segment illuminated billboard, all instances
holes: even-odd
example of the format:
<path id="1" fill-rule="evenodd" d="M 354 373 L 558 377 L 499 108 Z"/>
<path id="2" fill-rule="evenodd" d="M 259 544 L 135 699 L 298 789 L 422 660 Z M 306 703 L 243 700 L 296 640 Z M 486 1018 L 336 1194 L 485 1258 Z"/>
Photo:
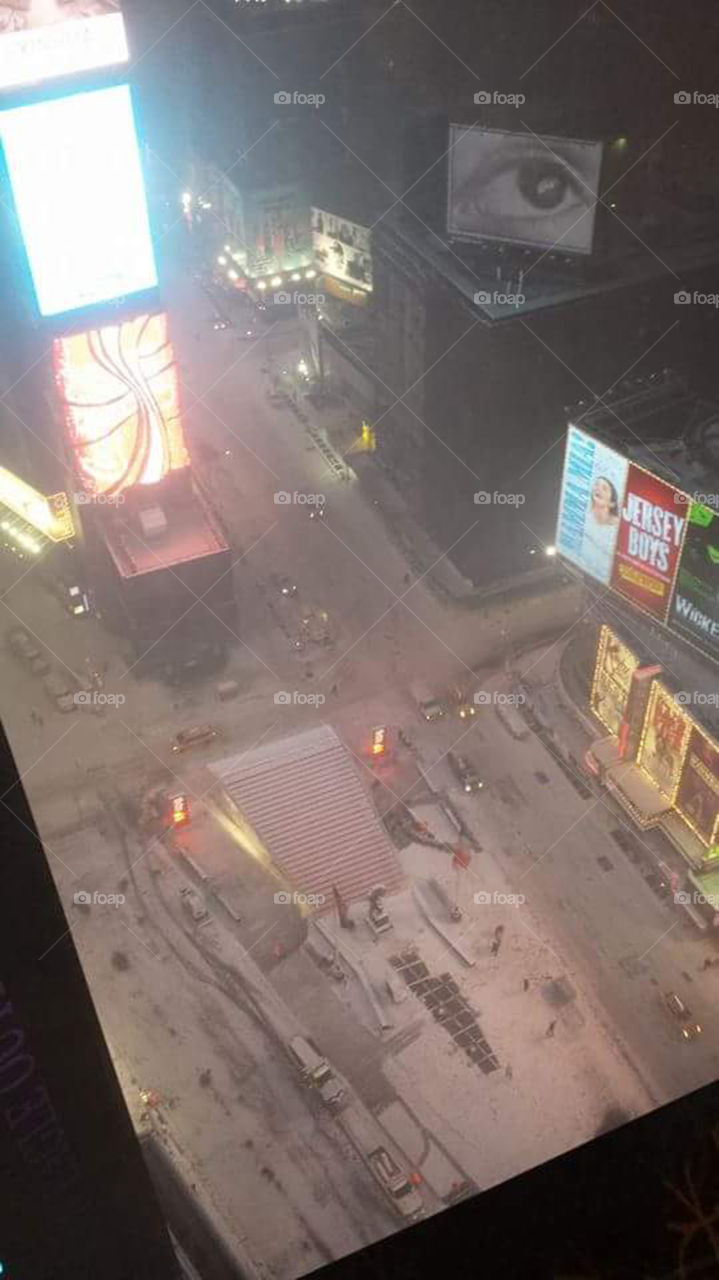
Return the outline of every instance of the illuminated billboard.
<path id="1" fill-rule="evenodd" d="M 612 734 L 619 735 L 629 699 L 633 676 L 639 665 L 639 661 L 629 648 L 622 643 L 610 627 L 602 624 L 590 701 L 591 709 Z"/>
<path id="2" fill-rule="evenodd" d="M 658 681 L 654 681 L 651 688 L 644 727 L 636 761 L 657 788 L 673 803 L 676 792 L 692 722 L 673 697 Z"/>
<path id="3" fill-rule="evenodd" d="M 692 642 L 715 660 L 719 658 L 719 517 L 716 512 L 703 505 L 693 502 L 689 508 L 685 538 L 668 619 L 669 627 Z"/>
<path id="4" fill-rule="evenodd" d="M 129 56 L 124 25 L 118 0 L 3 0 L 0 4 L 0 89 L 32 84 L 67 75 L 116 65 L 127 61 Z"/>
<path id="5" fill-rule="evenodd" d="M 611 585 L 619 593 L 662 622 L 666 619 L 685 532 L 687 507 L 685 497 L 674 487 L 632 463 L 629 467 L 619 523 Z"/>
<path id="6" fill-rule="evenodd" d="M 46 318 L 148 290 L 158 285 L 130 89 L 123 85 L 18 107 L 0 113 L 0 135 L 40 313 Z"/>
<path id="7" fill-rule="evenodd" d="M 117 493 L 131 485 L 156 483 L 170 471 L 187 466 L 189 461 L 183 437 L 175 357 L 168 335 L 166 314 L 140 315 L 130 320 L 54 340 L 54 359 L 57 383 L 64 408 L 67 433 L 74 454 L 75 471 L 83 492 L 96 494 Z"/>
<path id="8" fill-rule="evenodd" d="M 61 542 L 72 538 L 75 532 L 71 509 L 65 492 L 47 497 L 39 492 L 19 477 L 4 467 L 0 467 L 0 504 L 19 517 L 53 542 Z"/>
<path id="9" fill-rule="evenodd" d="M 313 206 L 311 213 L 311 221 L 314 261 L 319 270 L 337 280 L 367 293 L 372 292 L 372 261 L 370 249 L 370 231 L 366 228 Z"/>
<path id="10" fill-rule="evenodd" d="M 448 233 L 459 238 L 509 241 L 559 251 L 589 254 L 592 247 L 602 154 L 602 143 L 450 124 L 448 215 Z"/>
<path id="11" fill-rule="evenodd" d="M 629 461 L 577 427 L 570 426 L 568 432 L 556 540 L 557 552 L 577 567 L 605 585 L 609 585 L 611 577 Z"/>
<path id="12" fill-rule="evenodd" d="M 713 847 L 719 840 L 719 747 L 695 724 L 692 728 L 675 802 L 675 806 L 680 815 L 706 846 Z"/>

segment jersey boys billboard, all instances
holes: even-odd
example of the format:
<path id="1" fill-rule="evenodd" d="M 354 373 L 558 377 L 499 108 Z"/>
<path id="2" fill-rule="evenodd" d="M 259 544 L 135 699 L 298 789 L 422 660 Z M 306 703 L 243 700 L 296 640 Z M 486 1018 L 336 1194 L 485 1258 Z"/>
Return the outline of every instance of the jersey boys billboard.
<path id="1" fill-rule="evenodd" d="M 574 425 L 568 428 L 556 537 L 557 554 L 693 644 L 719 662 L 719 514 L 694 501 L 683 491 L 631 461 Z"/>
<path id="2" fill-rule="evenodd" d="M 687 506 L 675 488 L 633 464 L 629 464 L 615 550 L 611 584 L 615 590 L 662 622 L 666 618 L 685 531 Z"/>

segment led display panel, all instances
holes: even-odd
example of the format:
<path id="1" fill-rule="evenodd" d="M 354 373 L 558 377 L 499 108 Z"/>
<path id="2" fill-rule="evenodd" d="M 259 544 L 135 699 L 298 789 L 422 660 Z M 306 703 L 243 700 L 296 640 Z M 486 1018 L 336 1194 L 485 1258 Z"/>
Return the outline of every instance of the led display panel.
<path id="1" fill-rule="evenodd" d="M 602 143 L 450 124 L 448 216 L 448 233 L 459 238 L 507 241 L 566 252 L 589 254 L 592 249 L 602 154 Z"/>
<path id="2" fill-rule="evenodd" d="M 605 585 L 609 585 L 611 577 L 627 474 L 629 465 L 628 460 L 576 427 L 570 426 L 567 439 L 556 541 L 557 551 L 578 568 Z"/>
<path id="3" fill-rule="evenodd" d="M 0 0 L 0 90 L 23 85 L 37 84 L 53 78 L 117 65 L 127 61 L 129 56 L 123 19 L 118 0 Z"/>
<path id="4" fill-rule="evenodd" d="M 54 360 L 58 387 L 64 407 L 67 435 L 74 455 L 75 471 L 84 494 L 118 494 L 131 485 L 157 483 L 169 472 L 189 465 L 182 428 L 175 357 L 168 335 L 167 315 L 161 313 L 138 316 L 126 321 L 54 340 Z"/>
<path id="5" fill-rule="evenodd" d="M 669 627 L 692 642 L 715 661 L 719 659 L 719 513 L 702 504 L 692 503 L 689 509 L 686 533 L 668 619 Z"/>
<path id="6" fill-rule="evenodd" d="M 611 584 L 616 591 L 663 623 L 666 618 L 686 528 L 687 498 L 679 490 L 634 464 L 630 463 L 621 512 Z"/>
<path id="7" fill-rule="evenodd" d="M 0 134 L 40 314 L 46 318 L 152 289 L 158 283 L 130 91 L 123 85 L 14 108 L 0 114 Z"/>

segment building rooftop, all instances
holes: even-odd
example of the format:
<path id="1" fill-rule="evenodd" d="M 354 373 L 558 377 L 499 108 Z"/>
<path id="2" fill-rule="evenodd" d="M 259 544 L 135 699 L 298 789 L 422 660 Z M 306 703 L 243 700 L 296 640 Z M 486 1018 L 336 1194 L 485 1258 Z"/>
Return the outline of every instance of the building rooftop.
<path id="1" fill-rule="evenodd" d="M 219 779 L 239 811 L 250 824 L 275 863 L 298 892 L 325 895 L 324 910 L 333 906 L 333 886 L 347 903 L 364 898 L 380 884 L 390 893 L 400 887 L 402 880 L 401 866 L 351 755 L 331 726 L 325 725 L 210 764 L 209 771 Z"/>
<path id="2" fill-rule="evenodd" d="M 226 550 L 227 544 L 212 512 L 199 492 L 188 482 L 180 488 L 161 482 L 154 486 L 140 486 L 126 493 L 126 502 L 108 513 L 103 530 L 105 543 L 121 577 L 130 578 L 161 569 L 165 569 Z"/>

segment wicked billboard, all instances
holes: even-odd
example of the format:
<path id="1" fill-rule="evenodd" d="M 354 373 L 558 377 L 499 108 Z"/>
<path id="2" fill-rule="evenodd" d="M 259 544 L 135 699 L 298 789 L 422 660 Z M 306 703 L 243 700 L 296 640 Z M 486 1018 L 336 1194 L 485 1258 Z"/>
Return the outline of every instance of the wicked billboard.
<path id="1" fill-rule="evenodd" d="M 688 639 L 714 659 L 719 658 L 719 518 L 716 512 L 704 505 L 693 503 L 689 510 L 684 546 L 680 562 L 668 620 L 669 627 Z"/>

